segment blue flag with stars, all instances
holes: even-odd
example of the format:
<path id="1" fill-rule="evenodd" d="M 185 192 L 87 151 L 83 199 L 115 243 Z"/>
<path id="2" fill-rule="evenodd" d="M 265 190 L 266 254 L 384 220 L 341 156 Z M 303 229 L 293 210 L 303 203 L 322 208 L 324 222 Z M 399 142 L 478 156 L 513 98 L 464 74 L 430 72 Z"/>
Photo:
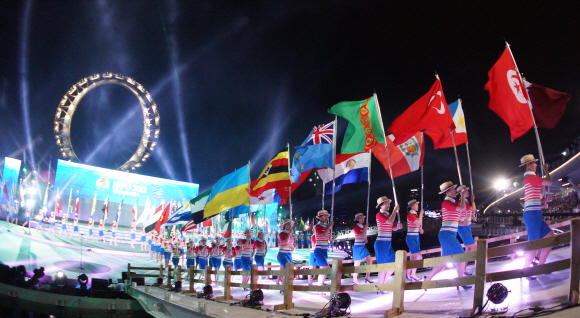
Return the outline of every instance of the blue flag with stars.
<path id="1" fill-rule="evenodd" d="M 301 145 L 296 147 L 296 152 L 294 156 L 290 177 L 293 183 L 297 183 L 299 181 L 301 173 L 302 173 L 314 168 L 332 168 L 333 163 L 332 158 L 333 153 L 334 131 L 334 121 L 330 123 L 317 126 L 313 128 L 309 135 Z"/>

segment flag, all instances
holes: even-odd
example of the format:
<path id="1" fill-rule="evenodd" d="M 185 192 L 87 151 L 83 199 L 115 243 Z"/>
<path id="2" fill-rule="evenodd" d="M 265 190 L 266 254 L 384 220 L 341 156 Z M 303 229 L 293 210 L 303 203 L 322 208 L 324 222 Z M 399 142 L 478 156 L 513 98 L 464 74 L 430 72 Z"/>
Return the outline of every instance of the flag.
<path id="1" fill-rule="evenodd" d="M 528 97 L 527 92 L 524 88 L 520 75 L 517 70 L 509 48 L 506 44 L 504 52 L 488 73 L 489 79 L 485 86 L 485 90 L 489 92 L 490 97 L 489 108 L 497 114 L 509 127 L 512 141 L 526 133 L 529 129 L 533 127 L 533 120 L 528 103 Z"/>
<path id="2" fill-rule="evenodd" d="M 57 189 L 56 202 L 56 209 L 57 215 L 61 215 L 59 214 L 62 213 L 62 208 L 60 196 L 59 189 Z"/>
<path id="3" fill-rule="evenodd" d="M 430 137 L 433 142 L 435 150 L 439 148 L 441 143 L 455 126 L 443 93 L 441 82 L 438 77 L 429 91 L 395 119 L 387 131 L 395 137 L 394 144 L 399 145 L 407 141 L 417 133 L 423 131 Z"/>
<path id="4" fill-rule="evenodd" d="M 207 227 L 212 227 L 213 225 L 212 219 L 210 218 L 207 219 L 202 222 L 202 227 L 206 228 Z"/>
<path id="5" fill-rule="evenodd" d="M 274 156 L 265 167 L 260 175 L 256 180 L 252 180 L 250 184 L 250 194 L 252 197 L 256 197 L 268 190 L 272 189 L 276 189 L 280 197 L 285 200 L 288 198 L 290 183 L 291 185 L 288 165 L 289 163 L 289 153 L 287 149 L 284 149 Z"/>
<path id="6" fill-rule="evenodd" d="M 90 218 L 93 219 L 94 219 L 94 215 L 96 210 L 97 198 L 97 191 L 95 191 L 95 193 L 91 209 Z"/>
<path id="7" fill-rule="evenodd" d="M 197 227 L 197 225 L 192 221 L 185 223 L 181 229 L 181 232 L 185 232 L 196 229 Z"/>
<path id="8" fill-rule="evenodd" d="M 196 224 L 202 223 L 204 220 L 204 208 L 207 202 L 212 189 L 210 187 L 210 189 L 201 194 L 189 201 L 190 205 L 190 209 L 193 221 Z"/>
<path id="9" fill-rule="evenodd" d="M 75 204 L 74 218 L 77 219 L 79 218 L 79 199 L 77 196 Z M 78 196 L 78 193 L 77 194 Z"/>
<path id="10" fill-rule="evenodd" d="M 232 231 L 232 222 L 228 220 L 223 227 L 223 236 L 224 238 L 228 238 L 231 237 Z"/>
<path id="11" fill-rule="evenodd" d="M 131 212 L 133 216 L 133 218 L 132 222 L 136 222 L 137 206 L 137 202 L 135 202 Z"/>
<path id="12" fill-rule="evenodd" d="M 205 207 L 204 208 L 204 218 L 210 217 L 239 205 L 244 204 L 249 204 L 249 198 L 247 190 L 249 189 L 249 165 L 245 165 L 245 166 L 223 177 L 213 186 Z"/>
<path id="13" fill-rule="evenodd" d="M 70 190 L 69 201 L 67 213 L 67 219 L 70 213 L 71 213 L 73 209 L 72 200 L 72 189 Z"/>
<path id="14" fill-rule="evenodd" d="M 368 170 L 371 158 L 369 152 L 360 152 L 362 153 L 348 154 L 337 154 L 336 158 L 335 173 L 335 193 L 338 192 L 343 184 L 347 184 L 368 181 Z M 333 169 L 319 169 L 318 174 L 325 184 L 325 194 L 332 194 Z"/>
<path id="15" fill-rule="evenodd" d="M 571 98 L 570 94 L 561 92 L 535 84 L 528 82 L 524 79 L 524 83 L 527 89 L 532 106 L 532 110 L 536 123 L 538 127 L 550 129 L 555 127 L 564 113 L 567 103 Z"/>
<path id="16" fill-rule="evenodd" d="M 261 194 L 256 196 L 250 196 L 250 205 L 265 205 L 270 204 L 276 202 L 282 202 L 282 204 L 285 204 L 286 200 L 282 200 L 279 195 L 277 189 L 273 188 L 265 191 Z M 289 193 L 288 189 L 284 190 L 281 190 Z M 290 184 L 289 184 L 287 188 L 289 188 Z"/>
<path id="17" fill-rule="evenodd" d="M 303 220 L 302 221 L 302 217 L 300 220 L 299 231 L 304 231 L 305 229 L 305 224 Z"/>
<path id="18" fill-rule="evenodd" d="M 162 202 L 157 208 L 153 214 L 149 217 L 145 223 L 145 232 L 149 232 L 155 229 L 157 221 L 158 221 L 162 214 L 164 210 L 163 209 L 164 202 Z"/>
<path id="19" fill-rule="evenodd" d="M 43 200 L 43 205 L 44 213 L 48 212 L 47 211 L 48 196 L 49 184 L 47 183 L 45 191 L 45 194 Z"/>
<path id="20" fill-rule="evenodd" d="M 9 200 L 8 191 L 7 189 L 6 182 L 4 182 L 3 190 L 2 190 L 5 196 L 6 201 L 8 204 Z M 48 189 L 48 186 L 47 187 Z"/>
<path id="21" fill-rule="evenodd" d="M 319 176 L 316 169 L 311 169 L 301 174 L 300 178 L 298 182 L 292 184 L 292 202 L 294 203 L 312 198 L 323 193 L 323 181 Z"/>
<path id="22" fill-rule="evenodd" d="M 424 149 L 424 143 L 422 140 L 421 132 L 418 132 L 408 140 L 397 146 L 394 143 L 395 137 L 392 135 L 387 136 L 390 161 L 393 174 L 393 178 L 418 170 L 423 165 Z M 375 156 L 381 163 L 390 176 L 386 150 L 382 147 L 373 147 L 373 153 Z"/>
<path id="23" fill-rule="evenodd" d="M 333 106 L 328 112 L 344 118 L 349 122 L 345 133 L 341 149 L 341 154 L 350 154 L 362 152 L 367 152 L 377 144 L 382 143 L 384 148 L 384 133 L 378 112 L 378 108 L 376 104 L 376 96 L 374 95 L 364 100 L 351 102 L 342 102 Z"/>
<path id="24" fill-rule="evenodd" d="M 124 199 L 124 195 L 119 205 L 118 206 L 117 214 L 116 215 L 116 219 L 115 219 L 118 226 L 119 223 L 122 207 Z"/>
<path id="25" fill-rule="evenodd" d="M 14 183 L 15 183 L 13 180 L 13 184 L 11 192 L 12 192 L 12 198 L 14 199 L 16 195 L 15 194 L 15 187 Z M 11 202 L 11 206 L 14 206 L 14 204 L 15 203 Z M 61 210 L 62 212 L 62 209 Z"/>
<path id="26" fill-rule="evenodd" d="M 171 209 L 171 203 L 168 203 L 167 205 L 161 214 L 159 218 L 155 224 L 155 230 L 159 233 L 161 229 L 161 225 L 162 227 L 167 221 L 169 217 Z"/>
<path id="27" fill-rule="evenodd" d="M 108 216 L 109 208 L 109 196 L 107 195 L 102 209 L 104 217 L 103 216 L 103 220 L 106 220 Z"/>
<path id="28" fill-rule="evenodd" d="M 331 123 L 315 126 L 308 136 L 300 146 L 296 147 L 296 152 L 293 159 L 292 168 L 290 176 L 293 183 L 297 183 L 300 179 L 300 175 L 304 172 L 314 168 L 324 168 L 333 166 L 332 158 L 333 154 L 334 130 L 334 121 Z"/>
<path id="29" fill-rule="evenodd" d="M 140 224 L 141 223 L 145 224 L 149 216 L 150 212 L 150 207 L 151 203 L 149 197 L 147 197 L 146 200 L 145 205 L 144 205 L 142 214 L 139 216 L 136 222 L 136 224 Z"/>
<path id="30" fill-rule="evenodd" d="M 166 224 L 169 225 L 185 224 L 193 220 L 192 214 L 189 201 L 185 206 L 183 206 L 173 213 L 169 218 Z"/>
<path id="31" fill-rule="evenodd" d="M 441 132 L 442 136 L 444 133 L 446 136 L 439 144 L 438 148 L 448 148 L 453 147 L 453 143 L 454 141 L 456 146 L 459 145 L 464 144 L 468 142 L 465 122 L 465 118 L 460 99 L 448 105 L 451 116 L 452 116 L 455 127 L 453 131 L 453 140 L 450 134 L 448 134 L 448 128 L 445 132 Z"/>

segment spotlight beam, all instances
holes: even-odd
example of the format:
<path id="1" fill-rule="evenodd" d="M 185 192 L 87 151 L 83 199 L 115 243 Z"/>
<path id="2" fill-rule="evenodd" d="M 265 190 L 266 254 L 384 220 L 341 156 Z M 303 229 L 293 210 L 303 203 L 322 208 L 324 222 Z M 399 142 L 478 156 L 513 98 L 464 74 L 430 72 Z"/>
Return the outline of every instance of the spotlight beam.
<path id="1" fill-rule="evenodd" d="M 28 82 L 28 53 L 29 49 L 28 42 L 28 38 L 30 23 L 30 18 L 33 4 L 32 0 L 28 0 L 25 4 L 21 28 L 20 41 L 20 63 L 19 67 L 20 75 L 20 95 L 21 107 L 24 123 L 25 131 L 25 135 L 27 143 L 29 157 L 33 166 L 35 166 L 35 162 L 33 152 L 29 108 L 29 98 L 28 93 L 29 89 Z"/>

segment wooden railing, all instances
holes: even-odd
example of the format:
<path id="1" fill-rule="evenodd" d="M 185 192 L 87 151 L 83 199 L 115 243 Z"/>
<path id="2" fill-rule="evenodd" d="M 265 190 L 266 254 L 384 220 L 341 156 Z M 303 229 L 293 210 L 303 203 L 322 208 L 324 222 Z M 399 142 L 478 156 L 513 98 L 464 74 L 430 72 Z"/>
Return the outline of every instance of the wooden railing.
<path id="1" fill-rule="evenodd" d="M 189 267 L 189 289 L 182 293 L 195 293 L 193 287 L 195 283 L 211 284 L 211 274 L 224 275 L 224 280 L 215 283 L 224 287 L 223 295 L 215 299 L 222 300 L 232 300 L 231 287 L 255 289 L 280 290 L 284 291 L 284 302 L 274 306 L 274 310 L 290 309 L 294 307 L 292 299 L 293 291 L 308 292 L 330 292 L 330 298 L 341 292 L 368 292 L 393 291 L 393 307 L 385 312 L 385 317 L 393 317 L 404 313 L 404 296 L 406 290 L 429 289 L 471 285 L 475 285 L 472 315 L 481 312 L 485 293 L 485 283 L 520 278 L 569 269 L 570 274 L 568 300 L 573 304 L 580 304 L 579 286 L 580 282 L 580 217 L 575 219 L 552 225 L 551 227 L 571 226 L 571 230 L 562 234 L 528 242 L 514 243 L 489 249 L 488 243 L 503 240 L 511 240 L 517 236 L 526 235 L 525 231 L 487 240 L 483 239 L 477 241 L 477 251 L 447 256 L 410 261 L 407 260 L 408 253 L 403 250 L 396 251 L 395 263 L 379 264 L 372 264 L 361 266 L 342 266 L 348 262 L 334 258 L 329 268 L 303 269 L 295 269 L 295 264 L 288 263 L 285 270 L 274 270 L 269 263 L 266 270 L 259 271 L 255 264 L 250 271 L 232 271 L 229 265 L 222 271 L 213 271 L 208 267 L 204 270 L 197 270 L 193 267 Z M 570 258 L 528 268 L 498 272 L 487 272 L 487 259 L 561 245 L 570 242 Z M 475 275 L 444 280 L 405 282 L 406 269 L 430 267 L 460 263 L 476 261 Z M 394 271 L 394 282 L 386 284 L 342 285 L 342 274 L 378 272 Z M 328 275 L 331 280 L 331 285 L 315 286 L 294 285 L 295 275 Z M 258 277 L 266 275 L 284 276 L 283 285 L 265 284 L 258 284 Z M 248 284 L 232 282 L 233 276 L 251 276 Z M 131 275 L 131 277 L 163 277 L 163 269 L 161 265 L 159 275 Z M 171 286 L 171 265 L 167 270 L 167 286 Z M 138 269 L 153 270 L 158 268 L 132 267 L 128 265 L 128 271 Z M 177 279 L 181 280 L 182 270 L 177 266 Z M 195 279 L 195 274 L 203 274 L 205 279 Z M 423 251 L 429 253 L 436 253 L 438 249 Z"/>

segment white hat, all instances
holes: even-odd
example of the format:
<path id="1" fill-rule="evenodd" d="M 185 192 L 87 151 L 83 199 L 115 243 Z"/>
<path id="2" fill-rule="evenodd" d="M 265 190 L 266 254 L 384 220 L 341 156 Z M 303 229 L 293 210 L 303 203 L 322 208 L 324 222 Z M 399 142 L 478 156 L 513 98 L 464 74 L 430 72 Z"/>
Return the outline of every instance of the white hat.
<path id="1" fill-rule="evenodd" d="M 454 188 L 458 185 L 454 185 L 452 181 L 448 181 L 443 183 L 440 186 L 440 190 L 439 194 L 442 194 L 448 191 L 449 189 Z"/>
<path id="2" fill-rule="evenodd" d="M 362 213 L 357 213 L 359 214 L 356 214 L 354 218 L 355 220 L 360 216 L 364 217 L 366 216 Z"/>
<path id="3" fill-rule="evenodd" d="M 293 221 L 290 219 L 285 219 L 283 223 L 282 222 L 282 227 L 286 226 L 285 225 L 285 224 L 290 223 L 292 225 L 294 221 Z"/>
<path id="4" fill-rule="evenodd" d="M 250 228 L 246 228 L 244 231 L 244 233 L 249 232 L 247 233 L 251 233 L 251 232 Z"/>
<path id="5" fill-rule="evenodd" d="M 457 189 L 456 189 L 458 193 L 460 193 L 464 191 L 468 191 L 469 189 L 468 187 L 464 185 L 459 185 L 461 186 L 457 187 Z"/>
<path id="6" fill-rule="evenodd" d="M 386 196 L 383 196 L 377 199 L 377 204 L 376 208 L 379 208 L 381 204 L 388 201 L 389 203 L 393 201 L 392 200 L 387 198 Z"/>
<path id="7" fill-rule="evenodd" d="M 207 238 L 206 237 L 202 237 L 201 236 L 200 241 L 207 241 Z"/>
<path id="8" fill-rule="evenodd" d="M 537 162 L 538 160 L 537 158 L 536 160 L 532 154 L 526 154 L 528 155 L 524 155 L 520 160 L 521 164 L 520 167 L 521 167 L 528 164 L 529 163 L 533 162 Z"/>
<path id="9" fill-rule="evenodd" d="M 321 216 L 329 216 L 329 212 L 326 210 L 320 210 L 319 212 L 318 210 L 317 217 L 318 219 Z"/>
<path id="10" fill-rule="evenodd" d="M 411 199 L 413 200 L 408 201 L 408 207 L 410 207 L 415 204 L 417 204 L 421 201 L 417 201 L 416 199 Z"/>

